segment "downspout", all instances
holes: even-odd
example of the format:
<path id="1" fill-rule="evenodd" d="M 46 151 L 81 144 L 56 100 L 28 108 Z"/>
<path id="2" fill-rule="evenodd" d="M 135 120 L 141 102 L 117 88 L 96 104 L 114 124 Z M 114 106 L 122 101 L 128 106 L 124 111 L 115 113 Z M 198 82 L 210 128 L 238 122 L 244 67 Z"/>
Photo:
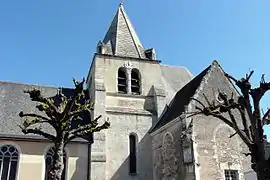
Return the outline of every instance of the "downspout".
<path id="1" fill-rule="evenodd" d="M 89 142 L 87 146 L 87 155 L 88 153 L 87 160 L 87 180 L 91 180 L 91 146 L 93 143 L 93 134 L 90 134 Z"/>

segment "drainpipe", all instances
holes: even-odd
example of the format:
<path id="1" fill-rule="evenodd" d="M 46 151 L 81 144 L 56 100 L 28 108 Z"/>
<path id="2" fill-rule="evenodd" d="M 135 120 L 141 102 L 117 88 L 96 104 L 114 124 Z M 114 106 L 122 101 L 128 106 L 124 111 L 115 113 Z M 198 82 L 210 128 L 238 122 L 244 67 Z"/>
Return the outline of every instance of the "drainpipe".
<path id="1" fill-rule="evenodd" d="M 88 156 L 87 161 L 87 180 L 91 180 L 91 146 L 93 143 L 93 134 L 91 134 L 89 140 L 89 142 L 87 146 L 88 146 L 87 149 L 88 149 L 87 154 L 88 154 L 87 158 Z"/>

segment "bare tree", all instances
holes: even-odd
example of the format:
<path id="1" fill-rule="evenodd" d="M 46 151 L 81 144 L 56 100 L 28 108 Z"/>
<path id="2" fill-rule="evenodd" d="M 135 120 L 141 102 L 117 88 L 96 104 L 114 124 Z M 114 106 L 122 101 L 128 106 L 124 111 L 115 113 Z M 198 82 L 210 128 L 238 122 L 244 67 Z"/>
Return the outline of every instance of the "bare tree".
<path id="1" fill-rule="evenodd" d="M 28 113 L 20 112 L 18 115 L 24 119 L 23 125 L 21 127 L 23 134 L 33 134 L 42 136 L 50 141 L 54 144 L 55 148 L 55 154 L 53 158 L 54 163 L 48 175 L 50 180 L 60 180 L 63 172 L 64 166 L 64 161 L 63 157 L 64 151 L 65 146 L 71 141 L 76 138 L 85 136 L 85 135 L 106 129 L 110 126 L 110 122 L 106 121 L 101 125 L 98 124 L 98 121 L 101 117 L 101 115 L 96 118 L 92 120 L 90 114 L 93 108 L 93 104 L 89 98 L 89 91 L 84 89 L 84 84 L 85 79 L 81 82 L 74 81 L 75 88 L 73 94 L 70 98 L 66 97 L 61 91 L 57 93 L 55 97 L 42 97 L 40 90 L 35 89 L 30 91 L 24 91 L 24 93 L 29 93 L 31 100 L 39 104 L 35 107 L 44 114 L 44 116 L 39 114 L 32 113 Z M 56 134 L 51 134 L 43 130 L 40 126 L 39 128 L 36 127 L 41 124 L 48 124 L 55 130 Z M 85 113 L 89 119 L 88 124 L 80 126 L 74 126 L 75 122 L 83 120 Z"/>
<path id="2" fill-rule="evenodd" d="M 239 96 L 235 97 L 233 95 L 228 95 L 223 92 L 219 92 L 219 96 L 222 100 L 222 102 L 211 101 L 204 95 L 207 105 L 206 105 L 197 99 L 191 99 L 195 101 L 200 105 L 195 107 L 197 111 L 191 112 L 189 117 L 200 114 L 207 116 L 211 116 L 216 118 L 222 121 L 236 131 L 230 137 L 237 135 L 243 140 L 243 142 L 247 145 L 249 152 L 244 154 L 247 156 L 251 156 L 252 169 L 257 173 L 258 180 L 263 180 L 270 179 L 270 159 L 265 157 L 265 142 L 263 126 L 270 123 L 268 118 L 270 111 L 269 109 L 263 116 L 260 110 L 260 102 L 265 93 L 270 90 L 270 82 L 265 82 L 263 74 L 260 83 L 258 87 L 253 88 L 251 84 L 250 79 L 254 71 L 252 71 L 243 78 L 238 80 L 228 74 L 225 73 L 225 75 L 228 79 L 233 81 L 240 90 Z M 240 115 L 241 116 L 236 116 L 236 112 Z"/>

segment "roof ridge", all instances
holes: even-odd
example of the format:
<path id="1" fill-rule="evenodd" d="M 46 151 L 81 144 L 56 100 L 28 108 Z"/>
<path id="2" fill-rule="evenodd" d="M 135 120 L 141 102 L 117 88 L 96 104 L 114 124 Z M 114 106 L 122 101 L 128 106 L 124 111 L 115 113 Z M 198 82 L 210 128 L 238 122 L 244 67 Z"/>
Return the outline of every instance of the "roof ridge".
<path id="1" fill-rule="evenodd" d="M 200 90 L 202 86 L 204 81 L 205 81 L 207 75 L 208 77 L 210 73 L 210 71 L 211 71 L 213 67 L 213 63 L 209 66 L 207 66 L 209 67 L 205 69 L 206 71 L 205 75 L 204 75 L 199 84 L 199 85 L 195 91 L 195 92 L 192 97 L 191 96 L 189 103 L 187 105 L 188 107 L 191 102 L 191 99 L 192 98 L 196 97 L 194 96 L 197 95 L 199 91 L 199 88 Z"/>
<path id="2" fill-rule="evenodd" d="M 205 77 L 209 72 L 212 66 L 211 64 L 197 75 L 183 87 L 175 94 L 173 99 L 171 100 L 168 111 L 161 116 L 160 117 L 158 121 L 150 131 L 150 133 L 160 128 L 166 124 L 172 121 L 179 116 L 178 113 L 181 113 L 185 111 L 184 107 L 189 105 L 191 101 L 191 97 L 194 97 L 198 90 L 201 86 L 202 81 L 204 81 Z M 178 111 L 175 113 L 171 113 L 175 111 Z M 170 113 L 170 115 L 166 114 L 169 113 Z M 176 107 L 177 105 L 177 109 Z"/>
<path id="3" fill-rule="evenodd" d="M 175 68 L 180 68 L 184 69 L 193 77 L 195 77 L 189 70 L 187 67 L 178 65 L 174 65 L 162 64 L 161 63 L 159 64 L 166 67 Z"/>
<path id="4" fill-rule="evenodd" d="M 33 84 L 28 83 L 18 82 L 6 81 L 0 80 L 0 84 L 9 84 L 20 85 L 33 86 L 37 86 L 51 88 L 57 88 L 55 89 L 62 87 L 60 88 L 73 89 L 71 88 L 59 86 L 49 85 Z"/>
<path id="5" fill-rule="evenodd" d="M 137 42 L 137 43 L 135 41 L 134 35 L 132 31 L 131 32 L 131 27 L 129 27 L 133 25 L 131 23 L 129 24 L 128 20 L 130 21 L 125 12 L 124 9 L 123 5 L 120 5 L 120 9 L 123 15 L 124 21 L 125 19 L 125 24 L 126 24 L 132 39 L 133 43 L 134 44 L 136 49 L 140 59 L 141 57 L 141 52 L 139 50 L 138 44 L 136 44 L 138 43 L 142 46 L 140 40 L 138 38 L 136 39 L 140 42 Z M 135 28 L 133 27 L 132 27 L 133 29 Z"/>
<path id="6" fill-rule="evenodd" d="M 218 60 L 213 60 L 212 64 L 215 65 L 225 74 L 226 72 L 219 63 Z M 230 78 L 227 78 L 232 86 L 236 91 L 239 95 L 240 93 L 240 92 L 236 87 L 234 83 L 232 82 Z"/>
<path id="7" fill-rule="evenodd" d="M 120 4 L 115 15 L 114 16 L 113 20 L 110 25 L 108 30 L 107 31 L 103 40 L 103 42 L 107 48 L 105 49 L 106 53 L 114 55 L 130 57 L 144 58 L 144 53 L 143 55 L 142 49 L 144 49 L 142 44 L 136 32 L 134 27 L 125 11 L 124 7 L 122 3 L 120 3 Z"/>

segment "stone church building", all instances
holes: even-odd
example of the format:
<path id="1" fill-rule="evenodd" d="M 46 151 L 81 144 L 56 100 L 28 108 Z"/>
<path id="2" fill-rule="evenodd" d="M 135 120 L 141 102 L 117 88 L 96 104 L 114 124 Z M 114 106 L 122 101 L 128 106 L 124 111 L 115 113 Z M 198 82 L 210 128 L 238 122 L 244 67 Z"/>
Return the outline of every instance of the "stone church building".
<path id="1" fill-rule="evenodd" d="M 211 100 L 220 101 L 217 94 L 219 89 L 224 92 L 237 94 L 235 87 L 224 75 L 224 71 L 216 60 L 195 77 L 185 67 L 164 65 L 157 58 L 154 48 L 145 48 L 140 41 L 121 3 L 104 39 L 98 43 L 87 78 L 87 85 L 90 89 L 90 96 L 95 103 L 93 116 L 103 115 L 103 118 L 109 118 L 111 125 L 109 129 L 95 134 L 87 139 L 76 139 L 67 146 L 65 153 L 65 172 L 62 180 L 179 180 L 244 180 L 244 173 L 250 170 L 250 159 L 241 154 L 246 152 L 246 148 L 240 139 L 236 136 L 229 138 L 234 132 L 219 120 L 210 117 L 200 116 L 193 117 L 193 127 L 191 136 L 183 138 L 182 133 L 191 120 L 186 114 L 195 110 L 195 102 L 191 98 L 204 100 L 203 93 Z M 30 112 L 35 112 L 35 105 L 23 91 L 35 88 L 40 90 L 47 96 L 54 96 L 59 88 L 8 82 L 0 82 L 0 175 L 2 180 L 46 180 L 46 171 L 50 165 L 53 152 L 52 144 L 39 136 L 27 135 L 22 134 L 20 129 L 17 125 L 22 122 L 18 115 L 19 111 Z M 71 89 L 63 88 L 63 93 L 72 93 Z M 43 127 L 49 132 L 49 127 Z"/>

